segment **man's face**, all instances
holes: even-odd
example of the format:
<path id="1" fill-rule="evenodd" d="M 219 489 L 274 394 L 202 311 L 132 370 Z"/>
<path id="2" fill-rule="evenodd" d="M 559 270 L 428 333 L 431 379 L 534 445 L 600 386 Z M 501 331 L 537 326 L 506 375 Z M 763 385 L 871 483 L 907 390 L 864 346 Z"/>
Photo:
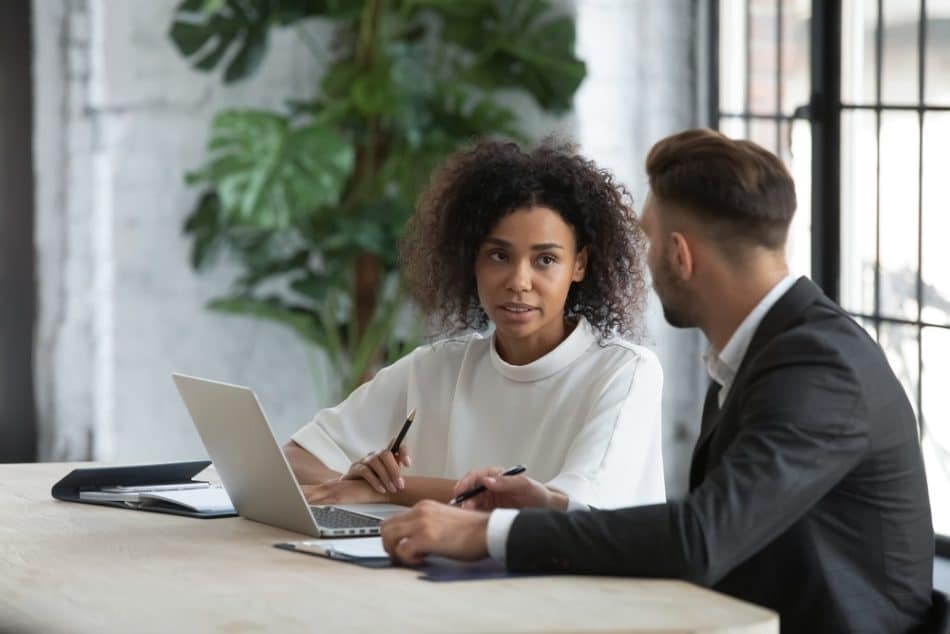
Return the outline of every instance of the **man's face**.
<path id="1" fill-rule="evenodd" d="M 647 255 L 647 263 L 650 270 L 654 288 L 660 300 L 666 321 L 674 327 L 695 327 L 698 323 L 694 314 L 687 284 L 677 272 L 675 246 L 670 232 L 664 225 L 660 216 L 664 213 L 659 202 L 651 192 L 645 203 L 641 220 L 641 225 L 647 237 L 649 244 Z"/>

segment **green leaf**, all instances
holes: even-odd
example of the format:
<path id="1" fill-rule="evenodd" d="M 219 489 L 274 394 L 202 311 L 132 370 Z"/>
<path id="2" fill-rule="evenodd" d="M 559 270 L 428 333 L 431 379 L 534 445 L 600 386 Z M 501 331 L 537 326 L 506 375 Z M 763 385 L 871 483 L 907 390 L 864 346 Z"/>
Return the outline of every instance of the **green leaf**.
<path id="1" fill-rule="evenodd" d="M 182 55 L 190 60 L 197 70 L 209 71 L 217 67 L 230 51 L 231 55 L 224 76 L 225 82 L 233 82 L 249 76 L 258 68 L 267 46 L 267 36 L 271 18 L 271 0 L 223 0 L 215 2 L 198 2 L 194 0 L 185 0 L 178 5 L 169 34 L 172 41 Z"/>
<path id="2" fill-rule="evenodd" d="M 326 345 L 326 338 L 319 323 L 311 313 L 306 309 L 289 305 L 275 297 L 257 298 L 242 296 L 236 296 L 213 300 L 207 304 L 209 308 L 218 312 L 262 318 L 281 324 L 290 328 L 305 340 L 322 347 Z"/>
<path id="3" fill-rule="evenodd" d="M 249 30 L 243 43 L 227 67 L 224 77 L 225 83 L 230 83 L 251 75 L 261 63 L 266 49 L 267 39 L 267 32 L 262 24 Z"/>
<path id="4" fill-rule="evenodd" d="M 318 275 L 309 271 L 290 282 L 290 286 L 296 292 L 305 296 L 310 300 L 317 304 L 322 304 L 332 292 L 336 291 L 342 286 L 340 276 L 330 275 Z"/>
<path id="5" fill-rule="evenodd" d="M 245 288 L 250 288 L 268 278 L 305 269 L 310 257 L 309 251 L 304 249 L 298 250 L 288 257 L 281 257 L 274 254 L 269 247 L 272 240 L 262 241 L 257 251 L 245 250 L 243 258 L 247 271 L 237 279 L 238 283 Z"/>
<path id="6" fill-rule="evenodd" d="M 585 75 L 585 64 L 574 55 L 574 26 L 572 18 L 554 11 L 546 0 L 495 0 L 475 3 L 480 10 L 477 18 L 466 16 L 436 0 L 421 1 L 417 4 L 426 4 L 440 15 L 443 21 L 443 37 L 472 52 L 476 59 L 461 79 L 471 81 L 487 90 L 509 87 L 529 91 L 543 109 L 559 112 L 569 110 L 574 93 Z"/>
<path id="7" fill-rule="evenodd" d="M 209 144 L 213 159 L 209 165 L 196 174 L 217 187 L 224 215 L 233 223 L 268 229 L 281 229 L 312 213 L 318 207 L 337 203 L 353 165 L 353 150 L 339 134 L 329 127 L 310 125 L 291 127 L 285 117 L 268 112 L 231 110 L 221 113 L 215 119 Z"/>
<path id="8" fill-rule="evenodd" d="M 283 26 L 297 21 L 314 17 L 323 17 L 342 20 L 358 18 L 362 8 L 362 2 L 355 0 L 304 0 L 282 1 L 278 0 L 275 4 L 274 11 L 274 21 Z"/>
<path id="9" fill-rule="evenodd" d="M 222 228 L 219 222 L 220 209 L 218 196 L 213 192 L 205 192 L 199 200 L 195 208 L 186 220 L 183 230 L 194 237 L 191 254 L 191 261 L 193 268 L 200 269 L 207 264 L 215 248 L 219 244 L 222 232 Z"/>

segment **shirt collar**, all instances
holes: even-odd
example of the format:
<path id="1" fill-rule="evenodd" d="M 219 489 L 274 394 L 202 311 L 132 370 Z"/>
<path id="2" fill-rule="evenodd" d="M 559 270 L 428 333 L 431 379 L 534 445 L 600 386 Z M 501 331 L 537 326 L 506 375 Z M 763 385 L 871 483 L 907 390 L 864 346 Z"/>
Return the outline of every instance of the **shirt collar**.
<path id="1" fill-rule="evenodd" d="M 592 344 L 596 343 L 596 335 L 586 318 L 580 316 L 576 326 L 569 336 L 555 348 L 535 361 L 524 365 L 513 365 L 506 362 L 498 355 L 496 347 L 496 336 L 493 332 L 490 342 L 490 356 L 492 364 L 497 371 L 508 379 L 521 382 L 537 381 L 548 377 L 567 367 L 583 354 Z"/>
<path id="2" fill-rule="evenodd" d="M 710 377 L 722 386 L 719 396 L 720 407 L 743 360 L 752 338 L 765 316 L 774 305 L 793 285 L 796 278 L 789 274 L 777 283 L 772 288 L 749 313 L 730 337 L 723 349 L 719 352 L 711 343 L 702 356 Z"/>

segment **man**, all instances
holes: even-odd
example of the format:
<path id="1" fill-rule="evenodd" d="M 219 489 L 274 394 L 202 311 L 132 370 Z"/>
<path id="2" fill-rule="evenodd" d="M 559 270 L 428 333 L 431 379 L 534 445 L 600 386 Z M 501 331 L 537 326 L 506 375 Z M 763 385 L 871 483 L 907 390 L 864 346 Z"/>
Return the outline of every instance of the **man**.
<path id="1" fill-rule="evenodd" d="M 641 221 L 650 243 L 648 262 L 667 320 L 676 327 L 700 327 L 711 343 L 704 357 L 712 382 L 705 400 L 700 435 L 692 458 L 689 495 L 677 502 L 615 510 L 557 511 L 578 505 L 526 477 L 494 478 L 492 469 L 474 473 L 458 483 L 460 489 L 480 480 L 489 490 L 473 508 L 499 508 L 490 514 L 425 503 L 383 525 L 383 542 L 392 557 L 414 565 L 428 552 L 473 560 L 490 554 L 512 570 L 683 578 L 779 611 L 783 632 L 905 631 L 926 622 L 930 610 L 934 540 L 926 483 L 913 410 L 881 351 L 863 329 L 807 279 L 789 276 L 783 248 L 796 203 L 792 179 L 778 158 L 749 141 L 734 141 L 710 130 L 692 130 L 662 139 L 645 161 L 651 189 Z"/>

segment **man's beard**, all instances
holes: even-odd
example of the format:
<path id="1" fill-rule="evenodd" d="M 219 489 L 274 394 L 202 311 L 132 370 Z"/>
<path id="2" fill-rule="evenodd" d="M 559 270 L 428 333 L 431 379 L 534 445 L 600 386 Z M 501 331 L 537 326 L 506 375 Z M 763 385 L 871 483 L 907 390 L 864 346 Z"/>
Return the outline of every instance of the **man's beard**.
<path id="1" fill-rule="evenodd" d="M 689 299 L 683 284 L 674 274 L 666 258 L 664 256 L 658 269 L 654 274 L 654 288 L 660 300 L 665 319 L 672 326 L 678 328 L 696 327 L 697 321 L 689 305 Z"/>

